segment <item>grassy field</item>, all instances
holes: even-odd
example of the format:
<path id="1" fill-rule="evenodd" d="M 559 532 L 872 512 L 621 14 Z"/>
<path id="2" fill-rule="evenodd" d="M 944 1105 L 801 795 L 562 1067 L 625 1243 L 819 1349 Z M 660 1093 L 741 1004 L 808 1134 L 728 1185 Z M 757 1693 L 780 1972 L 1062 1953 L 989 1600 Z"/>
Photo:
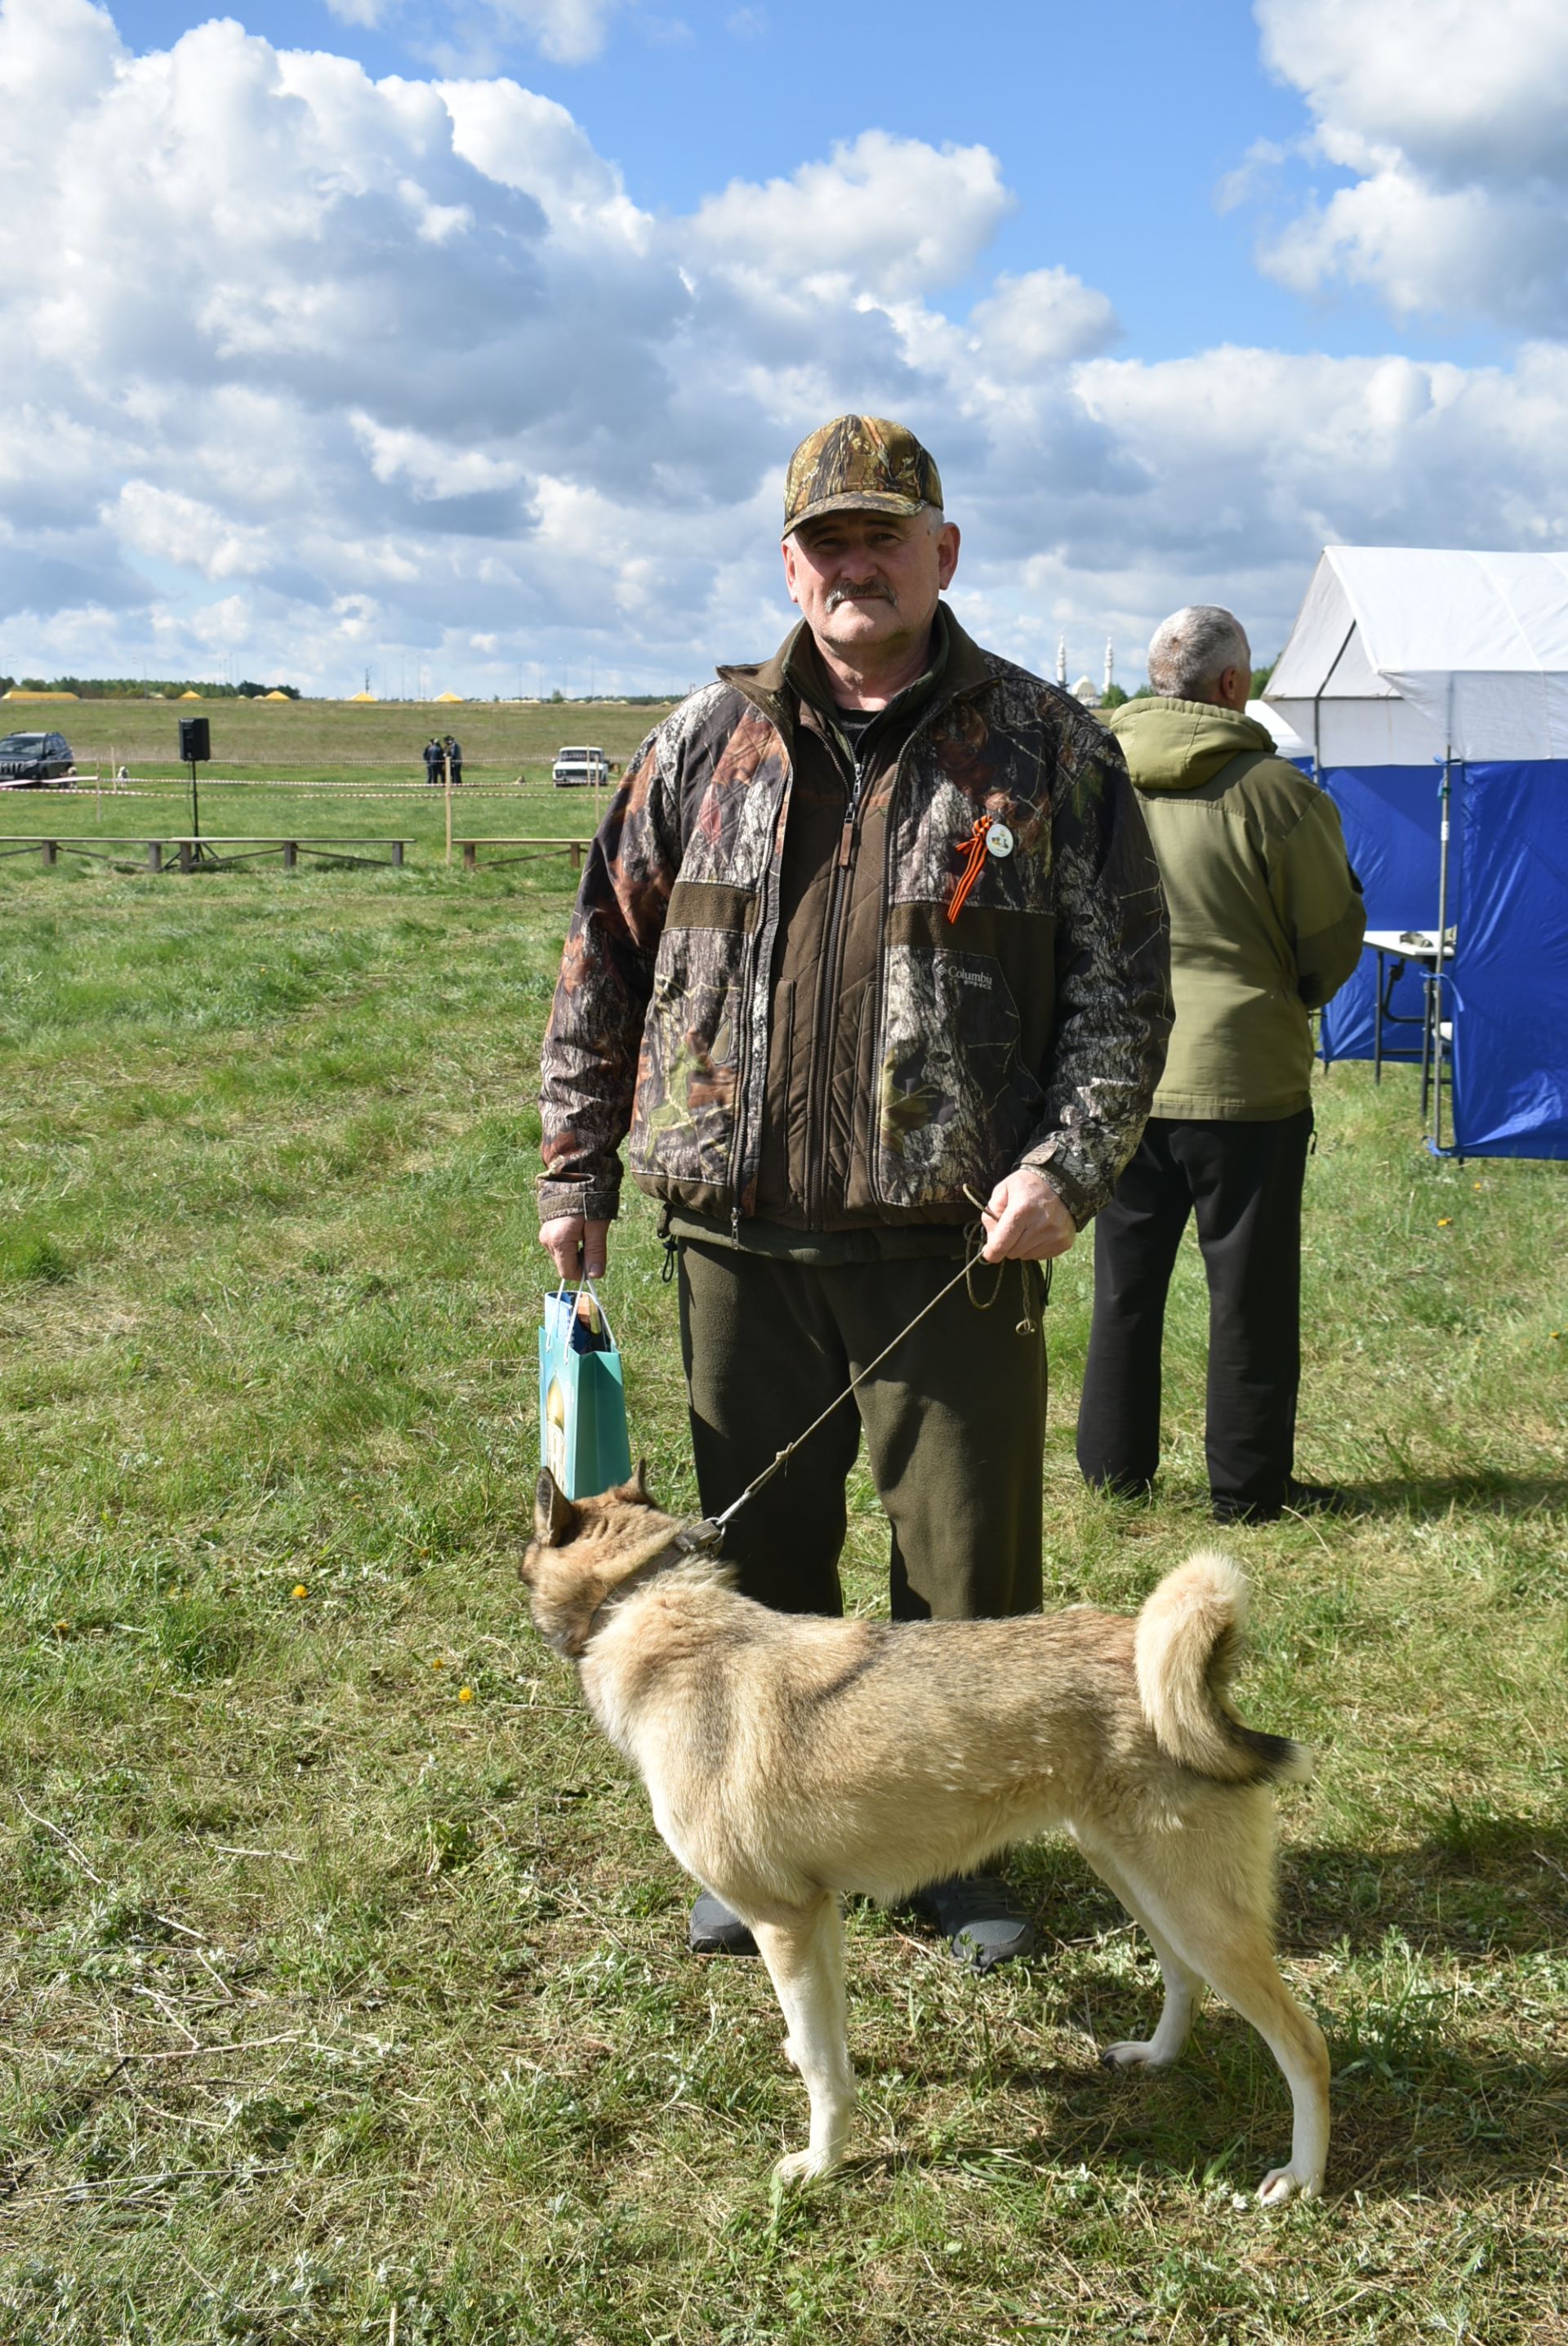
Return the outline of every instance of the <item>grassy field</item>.
<path id="1" fill-rule="evenodd" d="M 549 768 L 558 748 L 572 740 L 601 747 L 617 774 L 663 710 L 616 704 L 467 704 L 456 710 L 416 704 L 216 702 L 203 705 L 212 728 L 212 762 L 199 770 L 197 824 L 203 837 L 229 842 L 263 838 L 366 842 L 402 839 L 407 859 L 420 864 L 446 861 L 445 793 L 426 784 L 420 751 L 432 732 L 454 730 L 464 747 L 464 781 L 453 795 L 452 827 L 454 840 L 590 836 L 609 792 L 552 785 Z M 87 848 L 64 848 L 51 880 L 83 876 L 104 859 L 130 868 L 147 862 L 148 842 L 188 835 L 193 830 L 188 771 L 173 760 L 179 704 L 131 701 L 67 704 L 62 718 L 83 778 L 71 789 L 0 792 L 0 872 L 33 862 L 17 842 L 45 838 L 89 842 Z M 105 787 L 124 765 L 130 778 L 124 787 Z M 244 856 L 247 849 L 219 846 L 219 854 Z"/>
<path id="2" fill-rule="evenodd" d="M 389 861 L 388 841 L 402 840 L 407 863 L 427 870 L 445 863 L 446 793 L 422 786 L 396 788 L 376 781 L 347 788 L 334 781 L 199 782 L 198 829 L 220 861 L 265 860 L 276 877 L 281 871 L 279 849 L 258 851 L 243 842 L 294 840 L 309 865 L 333 851 L 307 842 L 334 842 L 346 853 Z M 175 857 L 170 842 L 193 832 L 189 780 L 142 781 L 127 792 L 32 791 L 0 796 L 0 871 L 16 876 L 39 871 L 41 856 L 26 841 L 79 842 L 61 846 L 45 882 L 56 892 L 105 868 L 132 875 L 146 867 L 149 842 L 161 842 L 166 864 Z M 610 791 L 554 788 L 546 782 L 511 789 L 464 787 L 452 797 L 453 862 L 462 866 L 462 840 L 590 839 Z M 226 884 L 229 874 L 204 872 L 197 885 Z M 170 872 L 166 886 L 188 885 L 188 881 Z"/>
<path id="3" fill-rule="evenodd" d="M 66 735 L 79 767 L 111 774 L 124 762 L 134 776 L 179 774 L 178 722 L 182 716 L 205 716 L 209 722 L 214 775 L 290 772 L 330 779 L 354 771 L 423 786 L 423 748 L 431 736 L 454 735 L 463 750 L 465 771 L 475 779 L 512 780 L 520 773 L 545 781 L 556 750 L 568 742 L 598 746 L 618 765 L 636 747 L 664 709 L 612 702 L 532 703 L 352 703 L 307 700 L 280 703 L 221 699 L 199 703 L 135 700 L 86 700 L 73 704 L 15 704 L 0 709 L 0 729 L 57 729 Z"/>
<path id="4" fill-rule="evenodd" d="M 1040 1958 L 983 1984 L 894 1917 L 860 1906 L 849 1918 L 851 2036 L 863 2086 L 862 2157 L 835 2186 L 775 2204 L 767 2174 L 805 2115 L 760 1969 L 684 1955 L 685 1884 L 559 1664 L 527 1630 L 515 1570 L 536 1456 L 532 1390 L 542 1270 L 531 1207 L 537 1048 L 570 893 L 566 861 L 449 875 L 431 853 L 408 869 L 161 878 L 0 863 L 0 2336 L 11 2346 L 566 2342 L 969 2341 L 1563 2342 L 1568 2110 L 1568 1831 L 1564 1812 L 1568 1347 L 1561 1166 L 1433 1163 L 1419 1146 L 1413 1072 L 1338 1067 L 1321 1086 L 1309 1194 L 1303 1472 L 1356 1484 L 1365 1516 L 1231 1534 L 1256 1583 L 1245 1713 L 1319 1749 L 1319 1783 L 1282 1797 L 1284 1959 L 1330 2036 L 1337 2127 L 1327 2198 L 1267 2217 L 1240 2202 L 1288 2138 L 1284 2087 L 1253 2034 L 1212 2006 L 1173 2072 L 1115 2079 L 1097 2068 L 1095 2043 L 1146 2028 L 1159 1998 L 1150 1953 L 1065 1849 L 1022 1851 L 1014 1872 L 1043 1928 Z M 1062 1264 L 1053 1304 L 1046 1576 L 1052 1601 L 1130 1604 L 1204 1537 L 1198 1267 L 1185 1258 L 1171 1315 L 1166 1484 L 1146 1513 L 1089 1500 L 1071 1460 L 1089 1282 L 1083 1250 Z M 661 1496 L 691 1502 L 673 1317 L 649 1211 L 635 1204 L 612 1268 L 636 1439 Z M 856 1603 L 879 1605 L 886 1534 L 861 1484 L 848 1573 Z"/>

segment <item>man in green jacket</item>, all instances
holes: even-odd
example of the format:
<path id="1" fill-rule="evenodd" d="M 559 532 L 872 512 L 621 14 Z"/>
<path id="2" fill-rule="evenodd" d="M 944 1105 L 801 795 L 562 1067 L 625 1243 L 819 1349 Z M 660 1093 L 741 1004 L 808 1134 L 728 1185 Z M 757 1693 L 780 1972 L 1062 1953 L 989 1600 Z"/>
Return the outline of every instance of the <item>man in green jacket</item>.
<path id="1" fill-rule="evenodd" d="M 1159 1455 L 1161 1345 L 1167 1286 L 1187 1216 L 1195 1213 L 1210 1300 L 1206 1444 L 1213 1514 L 1222 1522 L 1273 1520 L 1286 1508 L 1342 1506 L 1342 1494 L 1297 1480 L 1293 1469 L 1299 1360 L 1300 1204 L 1309 1137 L 1310 1013 L 1326 1003 L 1354 970 L 1361 947 L 1365 911 L 1332 800 L 1276 750 L 1267 729 L 1246 716 L 1252 654 L 1239 622 L 1217 606 L 1179 610 L 1156 632 L 1147 658 L 1153 695 L 1123 705 L 1110 720 L 1143 805 L 1169 907 L 1175 1019 L 1166 1064 L 1141 1142 L 1095 1225 L 1095 1298 L 1077 1437 L 1079 1466 L 1091 1484 L 1131 1496 L 1151 1490 Z"/>
<path id="2" fill-rule="evenodd" d="M 541 1238 L 564 1278 L 602 1271 L 621 1178 L 620 1147 L 677 1250 L 680 1323 L 698 1493 L 708 1514 L 724 1510 L 930 1304 L 935 1307 L 725 1531 L 741 1592 L 780 1611 L 838 1613 L 848 1477 L 862 1432 L 891 1528 L 890 1598 L 894 1617 L 984 1618 L 1039 1606 L 1045 1362 L 1038 1331 L 1039 1263 L 1064 1251 L 1107 1198 L 1146 1117 L 1168 1031 L 1168 960 L 1158 876 L 1119 750 L 1069 696 L 972 642 L 941 599 L 959 556 L 935 463 L 911 433 L 888 420 L 850 414 L 813 432 L 790 461 L 782 515 L 785 585 L 802 618 L 772 659 L 725 668 L 658 726 L 630 764 L 585 864 L 543 1053 Z M 957 1952 L 983 1968 L 1028 1949 L 1032 1932 L 997 1879 L 937 1885 L 929 1910 Z M 741 1927 L 706 1896 L 692 1916 L 695 1949 L 735 1948 Z M 978 1203 L 985 1260 L 974 1300 L 1005 1280 L 996 1310 L 972 1310 L 961 1273 Z"/>

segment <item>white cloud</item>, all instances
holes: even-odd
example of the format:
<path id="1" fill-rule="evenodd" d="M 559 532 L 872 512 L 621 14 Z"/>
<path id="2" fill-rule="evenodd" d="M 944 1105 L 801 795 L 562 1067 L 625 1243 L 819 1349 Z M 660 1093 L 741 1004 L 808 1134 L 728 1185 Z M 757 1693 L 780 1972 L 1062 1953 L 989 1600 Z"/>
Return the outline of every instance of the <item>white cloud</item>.
<path id="1" fill-rule="evenodd" d="M 1568 101 L 1568 21 L 1558 0 L 1492 0 L 1482 9 L 1467 0 L 1257 0 L 1266 63 L 1304 91 L 1327 134 L 1346 161 L 1397 146 L 1419 169 L 1451 186 L 1471 180 L 1568 179 L 1568 153 L 1562 129 Z"/>
<path id="2" fill-rule="evenodd" d="M 1156 619 L 1189 598 L 1235 603 L 1263 648 L 1279 637 L 1323 539 L 1540 544 L 1568 538 L 1568 356 L 1542 342 L 1503 370 L 1218 350 L 1156 365 L 1116 355 L 1112 303 L 1061 265 L 996 276 L 963 313 L 938 295 L 978 269 L 1011 201 L 993 155 L 870 133 L 765 185 L 732 183 L 683 219 L 645 213 L 565 108 L 504 78 L 373 79 L 344 57 L 280 51 L 231 22 L 208 23 L 164 52 L 133 57 L 91 0 L 0 0 L 0 77 L 20 95 L 0 160 L 0 317 L 30 363 L 0 378 L 0 668 L 171 672 L 229 652 L 251 672 L 339 690 L 384 654 L 438 665 L 454 688 L 514 689 L 518 669 L 617 669 L 630 687 L 687 681 L 717 659 L 766 652 L 789 621 L 776 554 L 781 470 L 798 437 L 848 407 L 905 417 L 932 444 L 965 542 L 955 602 L 999 648 L 1047 667 L 1065 626 L 1074 668 L 1097 668 L 1107 625 L 1129 671 Z M 1359 138 L 1374 102 L 1321 52 L 1312 68 Z"/>
<path id="3" fill-rule="evenodd" d="M 434 87 L 449 117 L 453 154 L 492 180 L 532 198 L 556 236 L 600 244 L 621 243 L 630 256 L 642 257 L 648 250 L 653 222 L 627 199 L 619 172 L 600 158 L 567 109 L 506 79 L 446 80 Z"/>
<path id="4" fill-rule="evenodd" d="M 850 289 L 885 297 L 933 290 L 958 279 L 972 266 L 1012 206 L 996 158 L 983 147 L 944 147 L 939 154 L 922 142 L 869 129 L 853 141 L 836 146 L 829 162 L 803 164 L 791 177 L 761 184 L 737 181 L 701 204 L 691 225 L 688 247 L 702 260 L 782 283 L 794 281 L 831 292 Z"/>
<path id="5" fill-rule="evenodd" d="M 1256 0 L 1266 63 L 1304 94 L 1315 121 L 1315 154 L 1355 178 L 1322 202 L 1314 201 L 1267 246 L 1264 264 L 1295 290 L 1313 290 L 1339 277 L 1371 288 L 1399 314 L 1425 311 L 1487 318 L 1540 332 L 1568 332 L 1568 13 L 1558 0 L 1495 0 L 1480 9 L 1470 0 Z"/>
<path id="6" fill-rule="evenodd" d="M 1288 158 L 1288 149 L 1277 141 L 1258 138 L 1248 148 L 1239 168 L 1223 176 L 1215 191 L 1216 207 L 1223 215 L 1252 199 L 1268 184 L 1271 177 Z"/>
<path id="7" fill-rule="evenodd" d="M 489 0 L 490 8 L 504 31 L 526 37 L 551 61 L 567 65 L 585 63 L 597 55 L 605 43 L 608 21 L 616 11 L 619 0 Z"/>
<path id="8" fill-rule="evenodd" d="M 103 516 L 125 546 L 161 561 L 195 567 L 206 577 L 215 579 L 258 573 L 273 566 L 272 543 L 265 528 L 233 525 L 220 511 L 205 501 L 137 479 L 126 483 L 115 505 Z"/>
<path id="9" fill-rule="evenodd" d="M 1022 277 L 1000 276 L 994 292 L 979 302 L 970 314 L 971 349 L 1000 375 L 1028 378 L 1064 360 L 1098 353 L 1119 338 L 1121 330 L 1109 299 L 1060 268 L 1037 270 Z"/>
<path id="10" fill-rule="evenodd" d="M 368 452 L 373 474 L 382 484 L 406 480 L 416 498 L 432 501 L 517 488 L 522 479 L 521 467 L 514 461 L 494 458 L 475 448 L 453 448 L 409 428 L 389 428 L 363 411 L 351 411 L 349 423 Z"/>

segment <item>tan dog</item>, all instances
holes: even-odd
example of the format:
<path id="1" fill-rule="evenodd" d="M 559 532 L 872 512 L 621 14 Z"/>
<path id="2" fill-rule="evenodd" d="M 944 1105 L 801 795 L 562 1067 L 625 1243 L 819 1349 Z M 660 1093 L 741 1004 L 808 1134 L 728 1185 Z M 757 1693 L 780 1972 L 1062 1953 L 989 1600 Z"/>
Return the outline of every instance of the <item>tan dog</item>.
<path id="1" fill-rule="evenodd" d="M 1224 1694 L 1246 1600 L 1243 1576 L 1225 1557 L 1201 1553 L 1161 1581 L 1135 1620 L 1083 1606 L 1052 1617 L 899 1625 L 781 1615 L 741 1597 L 695 1535 L 653 1506 L 640 1464 L 634 1481 L 597 1498 L 568 1502 L 546 1472 L 538 1481 L 535 1538 L 523 1564 L 536 1628 L 576 1664 L 593 1716 L 646 1781 L 657 1830 L 684 1868 L 751 1926 L 789 2026 L 785 2048 L 810 2096 L 809 2146 L 778 2167 L 785 2183 L 824 2174 L 841 2160 L 855 2097 L 848 2053 L 839 1896 L 855 1891 L 891 1902 L 1052 1827 L 1063 1828 L 1153 1942 L 1165 1977 L 1165 2009 L 1152 2039 L 1114 2044 L 1102 2057 L 1112 2066 L 1173 2062 L 1206 1982 L 1260 2031 L 1290 2085 L 1294 2116 L 1290 2161 L 1265 2176 L 1258 2197 L 1269 2205 L 1321 2188 L 1329 2132 L 1327 2051 L 1320 2032 L 1285 1989 L 1272 1952 L 1273 1819 L 1266 1782 L 1308 1772 L 1298 1746 L 1240 1725 Z"/>

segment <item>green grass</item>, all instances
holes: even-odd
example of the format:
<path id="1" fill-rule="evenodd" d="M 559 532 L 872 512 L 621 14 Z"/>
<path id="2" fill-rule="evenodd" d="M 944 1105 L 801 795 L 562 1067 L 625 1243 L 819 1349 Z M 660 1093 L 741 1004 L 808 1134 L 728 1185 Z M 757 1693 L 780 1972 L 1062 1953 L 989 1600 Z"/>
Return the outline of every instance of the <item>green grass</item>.
<path id="1" fill-rule="evenodd" d="M 205 715 L 209 724 L 214 773 L 377 769 L 390 778 L 423 787 L 423 748 L 433 735 L 454 734 L 463 749 L 465 770 L 480 770 L 487 780 L 525 771 L 545 778 L 557 750 L 566 743 L 593 743 L 617 762 L 629 756 L 667 708 L 606 703 L 351 703 L 312 700 L 276 704 L 219 699 L 202 704 L 136 700 L 93 700 L 51 706 L 17 704 L 0 711 L 0 729 L 60 729 L 70 742 L 79 767 L 113 772 L 123 761 L 134 774 L 178 771 L 178 719 Z"/>
<path id="2" fill-rule="evenodd" d="M 389 861 L 389 840 L 402 840 L 406 864 L 429 872 L 446 863 L 444 793 L 370 779 L 345 788 L 341 775 L 317 782 L 201 783 L 197 817 L 202 840 L 215 841 L 219 867 L 198 874 L 147 873 L 148 842 L 161 842 L 163 862 L 172 865 L 177 852 L 170 842 L 193 832 L 188 780 L 142 780 L 125 792 L 31 792 L 0 794 L 0 885 L 29 882 L 56 899 L 61 890 L 114 876 L 122 883 L 147 880 L 155 892 L 188 888 L 229 890 L 247 862 L 265 864 L 272 880 L 282 872 L 280 852 L 231 842 L 290 839 L 300 844 L 301 868 L 320 868 L 323 849 L 311 852 L 310 842 L 337 842 L 343 853 Z M 461 842 L 552 839 L 585 841 L 596 829 L 595 793 L 580 790 L 555 790 L 546 781 L 509 788 L 464 788 L 452 799 L 453 867 L 462 872 Z M 83 842 L 60 846 L 52 868 L 26 841 Z M 531 862 L 541 851 L 515 851 Z"/>
<path id="3" fill-rule="evenodd" d="M 687 1889 L 560 1665 L 530 1635 L 514 1572 L 535 1466 L 534 1350 L 543 1273 L 531 1202 L 538 1041 L 570 894 L 566 862 L 448 875 L 430 852 L 407 871 L 141 877 L 0 863 L 0 2336 L 41 2342 L 402 2341 L 1562 2341 L 1568 2074 L 1568 1830 L 1564 1819 L 1568 1336 L 1559 1166 L 1433 1163 L 1419 1146 L 1412 1075 L 1339 1067 L 1321 1087 L 1308 1203 L 1303 1471 L 1357 1484 L 1366 1517 L 1234 1534 L 1257 1592 L 1246 1714 L 1319 1747 L 1318 1785 L 1282 1796 L 1284 1959 L 1330 2036 L 1338 2130 L 1326 2200 L 1268 2218 L 1237 2205 L 1288 2137 L 1284 2087 L 1253 2034 L 1212 2006 L 1174 2072 L 1110 2078 L 1094 2044 L 1147 2025 L 1159 1994 L 1149 1953 L 1067 1849 L 1045 1843 L 1015 1861 L 1044 1933 L 1041 1959 L 984 1984 L 869 1906 L 849 1917 L 852 2043 L 863 2086 L 862 2157 L 834 2187 L 777 2205 L 767 2172 L 805 2116 L 759 1970 L 682 1954 Z M 1146 1512 L 1090 1501 L 1070 1450 L 1090 1283 L 1085 1249 L 1061 1265 L 1052 1308 L 1047 1576 L 1052 1601 L 1131 1604 L 1202 1538 L 1201 1280 L 1185 1256 L 1170 1315 L 1165 1493 Z M 661 1496 L 692 1502 L 671 1302 L 649 1210 L 635 1203 L 612 1268 L 636 1438 Z M 858 1604 L 879 1603 L 884 1532 L 863 1481 L 856 1489 L 849 1579 Z"/>

